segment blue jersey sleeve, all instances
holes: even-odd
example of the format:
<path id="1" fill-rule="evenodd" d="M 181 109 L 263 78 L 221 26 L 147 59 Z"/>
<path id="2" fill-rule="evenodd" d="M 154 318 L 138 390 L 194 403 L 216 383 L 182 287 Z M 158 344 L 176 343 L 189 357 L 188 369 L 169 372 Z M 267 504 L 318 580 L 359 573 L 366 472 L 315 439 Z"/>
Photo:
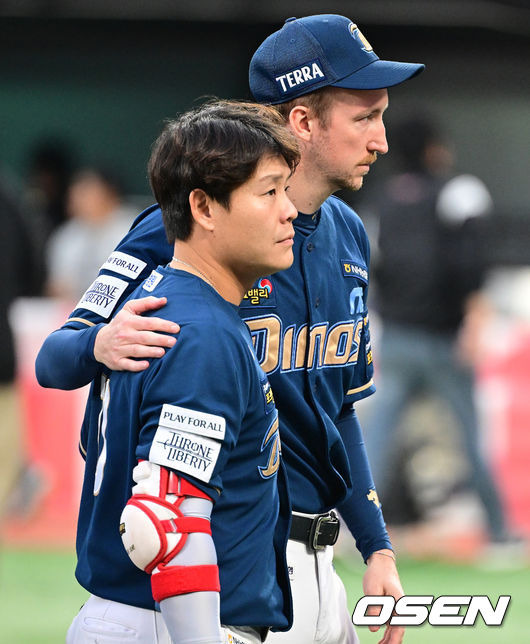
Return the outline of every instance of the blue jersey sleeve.
<path id="1" fill-rule="evenodd" d="M 222 342 L 217 333 L 213 334 L 211 323 L 182 327 L 177 344 L 151 369 L 144 382 L 140 410 L 140 434 L 136 456 L 175 470 L 208 493 L 214 492 L 214 497 L 223 490 L 223 471 L 232 450 L 238 442 L 239 434 L 248 405 L 252 375 L 249 369 L 249 356 L 243 352 L 248 349 L 227 328 L 221 330 Z"/>
<path id="2" fill-rule="evenodd" d="M 352 491 L 348 497 L 336 507 L 356 540 L 356 546 L 361 553 L 364 561 L 376 550 L 392 547 L 385 525 L 381 508 L 375 489 L 358 418 L 353 408 L 345 408 L 336 424 L 341 435 L 349 458 L 352 480 Z"/>
<path id="3" fill-rule="evenodd" d="M 155 205 L 147 209 L 138 216 L 130 230 L 102 266 L 98 275 L 83 295 L 76 307 L 63 326 L 48 336 L 40 349 L 36 362 L 36 375 L 40 386 L 64 389 L 74 389 L 85 385 L 92 381 L 100 371 L 101 365 L 95 360 L 93 350 L 96 336 L 102 325 L 112 318 L 125 300 L 153 269 L 171 260 L 172 251 L 165 234 L 160 208 Z"/>
<path id="4" fill-rule="evenodd" d="M 41 386 L 66 390 L 71 390 L 79 388 L 91 382 L 100 372 L 102 366 L 95 359 L 93 354 L 95 338 L 102 325 L 92 325 L 78 330 L 65 326 L 51 333 L 45 340 L 36 358 L 35 369 L 38 382 Z"/>

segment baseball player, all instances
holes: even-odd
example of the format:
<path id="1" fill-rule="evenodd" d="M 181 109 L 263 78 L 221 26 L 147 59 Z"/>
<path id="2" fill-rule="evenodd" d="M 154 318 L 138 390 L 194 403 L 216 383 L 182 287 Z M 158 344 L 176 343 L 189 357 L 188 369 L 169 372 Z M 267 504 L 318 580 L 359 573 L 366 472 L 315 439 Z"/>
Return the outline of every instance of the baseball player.
<path id="1" fill-rule="evenodd" d="M 184 644 L 261 643 L 270 627 L 282 630 L 290 627 L 292 610 L 285 551 L 290 520 L 290 508 L 285 475 L 281 467 L 278 417 L 270 385 L 256 358 L 249 330 L 238 315 L 238 305 L 257 277 L 292 265 L 295 209 L 286 194 L 286 184 L 299 158 L 297 143 L 274 108 L 218 101 L 168 122 L 153 149 L 149 165 L 151 185 L 162 211 L 166 233 L 173 248 L 170 262 L 153 270 L 131 297 L 168 297 L 163 316 L 181 322 L 177 345 L 142 372 L 106 372 L 91 388 L 89 403 L 101 399 L 99 418 L 84 424 L 81 445 L 86 461 L 77 537 L 77 581 L 92 594 L 68 630 L 67 643 L 127 641 Z M 91 302 L 99 307 L 108 290 L 100 279 Z"/>
<path id="2" fill-rule="evenodd" d="M 361 220 L 345 203 L 330 195 L 342 188 L 359 189 L 377 155 L 388 152 L 382 116 L 388 104 L 387 88 L 419 74 L 424 65 L 380 60 L 355 23 L 343 16 L 321 15 L 289 20 L 261 44 L 251 61 L 249 74 L 252 93 L 259 102 L 276 104 L 301 146 L 302 158 L 290 183 L 289 195 L 299 213 L 295 223 L 294 264 L 289 270 L 259 279 L 245 296 L 239 310 L 251 331 L 260 364 L 268 374 L 279 410 L 283 452 L 294 511 L 287 553 L 294 604 L 294 623 L 290 632 L 269 634 L 271 642 L 344 644 L 358 641 L 347 611 L 344 587 L 332 568 L 333 544 L 338 536 L 339 522 L 332 509 L 338 509 L 367 565 L 362 585 L 366 594 L 400 596 L 402 591 L 392 550 L 368 464 L 354 403 L 374 392 L 368 316 L 366 307 L 369 273 L 369 244 Z M 120 279 L 123 286 L 96 312 L 84 296 L 66 324 L 47 339 L 37 360 L 37 374 L 42 385 L 68 388 L 80 386 L 99 375 L 102 363 L 117 369 L 145 369 L 151 359 L 161 355 L 175 341 L 162 333 L 173 333 L 161 319 L 137 315 L 164 305 L 165 300 L 132 300 L 108 323 L 121 299 L 153 266 L 172 257 L 161 226 L 160 209 L 155 204 L 139 216 L 131 230 L 104 265 L 95 284 Z M 404 635 L 401 627 L 387 627 L 382 642 L 398 644 Z"/>

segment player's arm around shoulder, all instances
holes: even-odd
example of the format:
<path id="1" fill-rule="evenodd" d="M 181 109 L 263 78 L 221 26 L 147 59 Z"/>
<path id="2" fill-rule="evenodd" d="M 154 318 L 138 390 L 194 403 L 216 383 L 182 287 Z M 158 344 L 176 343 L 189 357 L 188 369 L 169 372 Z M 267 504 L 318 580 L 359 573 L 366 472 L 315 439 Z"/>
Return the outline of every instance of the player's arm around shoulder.
<path id="1" fill-rule="evenodd" d="M 97 276 L 88 287 L 77 306 L 61 328 L 48 335 L 40 349 L 36 364 L 36 375 L 41 386 L 64 389 L 74 389 L 88 384 L 98 374 L 102 364 L 113 370 L 127 369 L 136 371 L 147 368 L 149 359 L 156 357 L 171 344 L 167 322 L 161 318 L 146 318 L 143 313 L 159 308 L 165 304 L 165 300 L 151 297 L 145 301 L 127 303 L 126 307 L 120 310 L 120 305 L 157 265 L 169 261 L 172 252 L 166 240 L 159 207 L 151 207 L 139 216 L 128 233 L 109 256 Z M 114 322 L 117 311 L 120 318 Z"/>
<path id="2" fill-rule="evenodd" d="M 148 368 L 150 359 L 161 357 L 176 341 L 170 335 L 178 332 L 178 325 L 164 318 L 143 315 L 159 309 L 167 303 L 166 298 L 152 296 L 146 291 L 135 299 L 129 299 L 121 309 L 115 307 L 110 320 L 107 325 L 101 327 L 95 339 L 93 352 L 95 360 L 113 370 L 140 371 Z M 167 240 L 159 207 L 155 205 L 140 214 L 127 235 L 108 258 L 105 267 L 120 274 L 120 279 L 130 280 L 130 284 L 121 299 L 130 294 L 143 279 L 148 278 L 154 268 L 169 261 L 172 255 L 172 250 Z"/>

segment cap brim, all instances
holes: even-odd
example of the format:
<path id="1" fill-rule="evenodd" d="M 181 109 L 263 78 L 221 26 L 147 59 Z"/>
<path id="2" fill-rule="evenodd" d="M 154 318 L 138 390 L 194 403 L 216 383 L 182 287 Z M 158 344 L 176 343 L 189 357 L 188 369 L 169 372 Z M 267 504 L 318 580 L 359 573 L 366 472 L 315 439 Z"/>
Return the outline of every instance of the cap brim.
<path id="1" fill-rule="evenodd" d="M 364 90 L 388 88 L 399 84 L 417 75 L 422 72 L 425 66 L 424 64 L 389 61 L 381 60 L 377 59 L 354 73 L 331 84 L 332 86 L 342 88 Z"/>

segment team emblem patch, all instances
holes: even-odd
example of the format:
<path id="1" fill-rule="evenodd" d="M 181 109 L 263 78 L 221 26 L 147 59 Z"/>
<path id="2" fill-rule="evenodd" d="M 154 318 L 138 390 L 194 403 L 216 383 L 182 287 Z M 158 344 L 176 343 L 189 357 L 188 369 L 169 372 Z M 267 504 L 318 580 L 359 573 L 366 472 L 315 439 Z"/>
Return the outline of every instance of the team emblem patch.
<path id="1" fill-rule="evenodd" d="M 241 306 L 275 306 L 275 294 L 273 285 L 270 279 L 266 278 L 263 278 L 258 281 L 256 285 L 248 291 L 244 296 Z"/>
<path id="2" fill-rule="evenodd" d="M 348 26 L 350 33 L 354 38 L 358 38 L 361 42 L 364 50 L 368 52 L 372 52 L 373 50 L 372 46 L 357 26 L 357 25 L 352 22 Z"/>
<path id="3" fill-rule="evenodd" d="M 99 275 L 83 295 L 75 308 L 91 310 L 105 319 L 110 316 L 128 285 L 128 282 L 113 276 L 105 275 Z"/>

